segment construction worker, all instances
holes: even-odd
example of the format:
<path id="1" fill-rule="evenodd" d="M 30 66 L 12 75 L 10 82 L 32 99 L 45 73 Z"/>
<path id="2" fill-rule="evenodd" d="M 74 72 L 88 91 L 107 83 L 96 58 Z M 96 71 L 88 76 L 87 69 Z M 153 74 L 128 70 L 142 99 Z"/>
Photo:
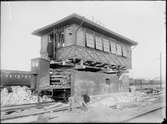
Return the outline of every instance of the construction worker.
<path id="1" fill-rule="evenodd" d="M 83 94 L 81 97 L 82 97 L 82 104 L 81 108 L 85 111 L 87 111 L 88 110 L 87 103 L 90 102 L 90 98 L 87 94 Z"/>
<path id="2" fill-rule="evenodd" d="M 84 95 L 79 96 L 81 95 L 76 95 L 69 97 L 68 101 L 69 99 L 69 106 L 70 104 L 69 111 L 71 111 L 75 108 L 79 107 L 83 110 L 85 111 L 88 110 L 87 105 L 87 104 L 90 100 L 90 97 L 86 94 L 82 94 Z"/>

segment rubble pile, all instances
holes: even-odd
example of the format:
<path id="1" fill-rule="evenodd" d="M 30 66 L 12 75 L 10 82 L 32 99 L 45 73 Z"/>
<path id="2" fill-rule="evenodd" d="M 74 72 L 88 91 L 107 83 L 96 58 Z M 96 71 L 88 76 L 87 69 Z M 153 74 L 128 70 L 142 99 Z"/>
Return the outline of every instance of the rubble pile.
<path id="1" fill-rule="evenodd" d="M 12 91 L 10 92 L 9 93 L 7 88 L 3 88 L 1 91 L 1 106 L 13 105 L 26 104 L 33 103 L 37 103 L 38 101 L 38 96 L 34 94 L 33 95 L 31 91 L 28 87 L 24 86 L 23 87 L 17 86 L 11 86 Z M 52 99 L 47 97 L 48 96 L 42 96 L 44 97 L 39 97 L 39 101 L 42 102 L 53 101 Z"/>
<path id="2" fill-rule="evenodd" d="M 121 103 L 130 103 L 137 102 L 143 100 L 143 97 L 146 95 L 143 93 L 137 92 L 133 93 L 125 92 L 118 92 L 120 93 L 115 93 L 103 95 L 98 96 L 94 97 L 91 98 L 91 103 L 94 103 L 91 105 L 96 106 L 97 104 L 101 104 L 106 106 L 110 106 L 115 105 Z"/>

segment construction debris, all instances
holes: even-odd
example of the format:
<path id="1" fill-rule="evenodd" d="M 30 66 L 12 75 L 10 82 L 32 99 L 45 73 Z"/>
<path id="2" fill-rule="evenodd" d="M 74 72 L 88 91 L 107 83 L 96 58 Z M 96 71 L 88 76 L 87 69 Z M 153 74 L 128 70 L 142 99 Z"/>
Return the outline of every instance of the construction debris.
<path id="1" fill-rule="evenodd" d="M 97 96 L 91 98 L 91 106 L 96 106 L 100 104 L 106 106 L 112 106 L 117 105 L 121 103 L 132 103 L 137 102 L 143 100 L 143 99 L 145 95 L 144 93 L 138 92 L 133 93 L 125 92 L 121 92 L 119 93 L 115 93 L 103 95 Z"/>
<path id="2" fill-rule="evenodd" d="M 38 101 L 38 96 L 34 94 L 33 95 L 31 91 L 28 87 L 24 86 L 23 87 L 17 86 L 11 86 L 10 91 L 9 89 L 9 92 L 7 88 L 3 88 L 1 91 L 1 106 L 14 105 L 24 104 L 33 103 L 37 103 Z M 44 97 L 39 97 L 39 101 L 42 102 L 53 101 L 52 99 L 47 97 L 48 96 L 42 96 Z"/>

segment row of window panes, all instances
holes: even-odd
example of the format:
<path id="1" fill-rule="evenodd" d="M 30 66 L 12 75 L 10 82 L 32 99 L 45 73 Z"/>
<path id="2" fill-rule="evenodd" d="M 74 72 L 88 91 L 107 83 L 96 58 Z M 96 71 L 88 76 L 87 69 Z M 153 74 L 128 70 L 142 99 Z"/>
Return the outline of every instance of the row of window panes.
<path id="1" fill-rule="evenodd" d="M 22 78 L 20 77 L 25 78 L 31 78 L 31 75 L 18 75 L 20 74 L 15 75 L 9 74 L 10 75 L 6 74 L 6 77 L 10 76 L 8 77 L 11 78 L 13 77 L 18 78 Z"/>
<path id="2" fill-rule="evenodd" d="M 57 35 L 52 32 L 52 34 L 51 32 L 48 36 L 48 42 L 54 42 L 52 41 L 57 40 L 58 41 L 57 44 L 57 48 L 64 47 L 64 32 L 59 32 Z M 58 37 L 58 40 L 55 38 Z"/>
<path id="3" fill-rule="evenodd" d="M 109 40 L 102 38 L 98 36 L 95 37 L 96 44 L 94 41 L 94 38 L 93 33 L 90 33 L 86 32 L 86 46 L 88 47 L 95 48 L 99 50 L 103 50 L 103 48 L 105 52 L 110 52 L 114 54 L 117 54 L 118 55 L 127 57 L 128 56 L 127 51 L 128 50 L 124 47 L 122 47 L 118 44 L 111 42 L 109 44 Z M 65 33 L 61 34 L 59 41 L 57 44 L 57 46 L 58 48 L 62 46 L 63 48 L 64 44 L 64 34 Z M 53 41 L 54 37 L 52 32 L 49 36 L 49 41 Z"/>
<path id="4" fill-rule="evenodd" d="M 86 43 L 88 47 L 94 48 L 94 39 L 93 35 L 92 35 L 88 33 L 86 33 Z"/>
<path id="5" fill-rule="evenodd" d="M 103 50 L 104 47 L 104 51 L 114 53 L 112 54 L 116 54 L 118 55 L 127 57 L 128 53 L 127 55 L 127 49 L 125 47 L 121 47 L 121 45 L 111 42 L 108 42 L 110 41 L 106 39 L 102 39 L 102 38 L 97 36 L 95 37 L 96 45 L 94 43 L 94 39 L 93 34 L 87 33 L 86 34 L 86 46 L 88 47 L 95 48 L 96 46 L 96 49 Z M 110 52 L 110 48 L 111 46 L 111 50 Z M 102 42 L 103 40 L 103 44 Z"/>

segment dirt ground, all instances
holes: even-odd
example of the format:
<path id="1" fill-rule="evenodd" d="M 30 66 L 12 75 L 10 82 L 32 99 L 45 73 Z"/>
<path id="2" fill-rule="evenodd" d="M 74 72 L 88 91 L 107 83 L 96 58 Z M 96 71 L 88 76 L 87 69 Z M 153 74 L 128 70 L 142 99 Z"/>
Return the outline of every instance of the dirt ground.
<path id="1" fill-rule="evenodd" d="M 142 111 L 140 105 L 140 107 L 136 107 L 120 109 L 114 109 L 103 106 L 98 106 L 96 107 L 90 107 L 89 106 L 88 111 L 83 111 L 79 109 L 75 109 L 74 111 L 70 112 L 69 111 L 67 112 L 53 113 L 52 116 L 57 116 L 53 119 L 51 119 L 47 122 L 119 122 L 127 119 L 128 118 L 134 116 L 132 115 L 137 113 L 135 112 Z M 154 116 L 156 116 L 156 113 L 154 113 L 151 115 L 146 116 L 149 117 L 150 121 L 153 117 L 154 118 L 153 122 L 157 122 L 157 121 L 162 122 L 162 121 L 164 117 L 162 114 L 162 111 L 159 111 L 158 114 L 161 115 L 157 120 L 155 120 Z M 143 118 L 145 121 L 148 121 L 147 118 Z M 140 121 L 141 120 L 137 121 L 140 122 Z M 145 109 L 144 107 L 143 110 Z M 134 121 L 135 123 L 135 120 Z"/>
<path id="2" fill-rule="evenodd" d="M 164 118 L 164 114 L 163 114 L 165 109 L 162 109 L 162 111 L 154 112 L 156 113 L 148 114 L 147 116 L 143 116 L 142 118 L 139 117 L 130 121 L 129 120 L 127 121 L 127 119 L 129 119 L 133 117 L 139 113 L 142 114 L 143 112 L 147 112 L 153 109 L 162 107 L 161 106 L 162 100 L 158 99 L 155 102 L 155 99 L 150 99 L 145 102 L 144 101 L 136 102 L 132 102 L 128 103 L 124 102 L 120 104 L 115 104 L 117 105 L 106 103 L 109 102 L 109 100 L 112 104 L 114 99 L 111 99 L 107 97 L 106 99 L 102 100 L 102 102 L 94 103 L 93 102 L 88 105 L 88 110 L 86 111 L 79 109 L 76 108 L 71 111 L 67 110 L 69 111 L 52 112 L 36 116 L 33 116 L 25 118 L 21 118 L 13 120 L 10 121 L 13 122 L 41 122 L 45 123 L 56 122 L 95 122 L 133 122 L 148 122 L 148 120 L 152 120 L 154 122 L 162 122 L 162 121 Z M 28 110 L 26 111 L 30 111 L 32 110 Z M 155 116 L 157 117 L 159 118 L 155 118 Z M 105 104 L 103 103 L 104 101 L 105 103 Z M 8 121 L 6 122 L 11 122 L 9 121 Z"/>

